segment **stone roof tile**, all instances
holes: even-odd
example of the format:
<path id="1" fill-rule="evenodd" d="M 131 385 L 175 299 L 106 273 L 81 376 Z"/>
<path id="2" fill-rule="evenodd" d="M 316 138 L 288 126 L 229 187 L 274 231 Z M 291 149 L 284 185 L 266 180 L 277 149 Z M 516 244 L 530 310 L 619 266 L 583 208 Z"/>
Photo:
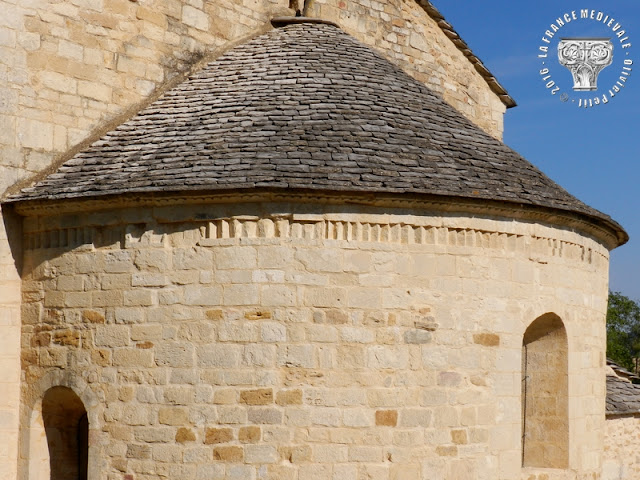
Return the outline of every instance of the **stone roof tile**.
<path id="1" fill-rule="evenodd" d="M 617 232 L 621 244 L 627 235 L 611 218 L 577 200 L 514 151 L 481 130 L 425 86 L 332 24 L 310 22 L 290 24 L 273 30 L 226 53 L 60 167 L 57 172 L 8 200 L 13 201 L 77 198 L 143 192 L 214 191 L 265 187 L 334 190 L 358 192 L 429 194 L 518 203 L 573 212 L 595 219 Z"/>
<path id="2" fill-rule="evenodd" d="M 606 398 L 606 411 L 607 415 L 640 414 L 640 385 L 634 384 L 619 377 L 611 375 L 607 375 L 606 380 L 607 393 Z"/>

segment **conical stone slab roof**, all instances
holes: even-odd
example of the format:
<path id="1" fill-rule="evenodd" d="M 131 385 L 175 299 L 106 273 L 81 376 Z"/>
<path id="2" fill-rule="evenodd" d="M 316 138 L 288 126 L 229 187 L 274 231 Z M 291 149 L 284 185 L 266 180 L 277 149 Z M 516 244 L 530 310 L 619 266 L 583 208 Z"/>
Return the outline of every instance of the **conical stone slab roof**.
<path id="1" fill-rule="evenodd" d="M 56 200 L 147 192 L 216 191 L 269 188 L 313 189 L 331 191 L 430 195 L 499 201 L 556 209 L 584 215 L 616 231 L 621 244 L 627 239 L 621 227 L 607 216 L 576 199 L 514 151 L 481 130 L 425 86 L 334 25 L 324 22 L 296 22 L 277 28 L 227 52 L 66 163 L 55 172 L 10 200 Z"/>

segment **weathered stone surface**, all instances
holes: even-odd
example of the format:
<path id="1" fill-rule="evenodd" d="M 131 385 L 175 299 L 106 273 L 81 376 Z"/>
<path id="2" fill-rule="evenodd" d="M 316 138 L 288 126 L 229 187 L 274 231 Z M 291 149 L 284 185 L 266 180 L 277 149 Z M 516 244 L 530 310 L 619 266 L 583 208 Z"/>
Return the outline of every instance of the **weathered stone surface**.
<path id="1" fill-rule="evenodd" d="M 498 335 L 489 333 L 482 333 L 478 334 L 474 334 L 473 337 L 474 343 L 485 346 L 495 347 L 500 345 L 500 338 Z"/>
<path id="2" fill-rule="evenodd" d="M 254 426 L 249 426 L 247 427 L 242 427 L 239 429 L 238 440 L 243 443 L 256 443 L 260 441 L 261 437 L 261 431 L 260 427 Z"/>
<path id="3" fill-rule="evenodd" d="M 194 433 L 191 429 L 183 427 L 179 427 L 177 431 L 175 437 L 175 442 L 180 443 L 192 442 L 196 440 L 196 437 Z"/>
<path id="4" fill-rule="evenodd" d="M 301 405 L 303 396 L 302 397 L 302 392 L 299 388 L 295 390 L 285 390 L 277 392 L 276 397 L 276 403 L 279 405 Z"/>
<path id="5" fill-rule="evenodd" d="M 406 343 L 411 344 L 426 344 L 432 342 L 432 337 L 430 332 L 420 329 L 412 329 L 405 332 L 404 338 Z"/>
<path id="6" fill-rule="evenodd" d="M 89 310 L 86 310 L 82 312 L 82 318 L 85 322 L 90 323 L 104 323 L 105 321 L 104 317 L 101 313 Z"/>
<path id="7" fill-rule="evenodd" d="M 378 410 L 375 414 L 376 425 L 381 426 L 389 426 L 393 427 L 397 426 L 398 414 L 396 410 Z"/>
<path id="8" fill-rule="evenodd" d="M 229 442 L 233 440 L 233 433 L 232 429 L 228 428 L 207 428 L 205 432 L 205 437 L 204 444 L 212 444 L 225 443 Z"/>
<path id="9" fill-rule="evenodd" d="M 273 403 L 273 393 L 272 389 L 259 389 L 255 390 L 241 391 L 240 394 L 240 402 L 249 405 L 265 405 Z"/>
<path id="10" fill-rule="evenodd" d="M 554 472 L 555 478 L 598 478 L 604 407 L 600 351 L 606 297 L 608 252 L 578 227 L 554 228 L 543 215 L 519 223 L 504 209 L 500 215 L 435 213 L 433 206 L 376 209 L 357 203 L 310 206 L 319 199 L 295 197 L 277 204 L 197 204 L 198 200 L 174 206 L 140 195 L 147 206 L 91 212 L 78 203 L 78 213 L 58 216 L 46 209 L 25 220 L 23 288 L 4 231 L 12 217 L 0 221 L 0 433 L 0 476 L 15 479 L 19 425 L 45 438 L 37 413 L 30 411 L 50 385 L 68 385 L 80 395 L 89 413 L 92 451 L 101 468 L 89 477 L 131 480 L 138 477 L 306 480 L 456 478 L 516 479 L 521 477 L 520 416 L 522 333 L 538 311 L 556 311 L 570 327 L 572 380 L 572 472 Z M 0 0 L 0 99 L 0 183 L 5 186 L 49 166 L 53 158 L 102 128 L 107 120 L 117 123 L 154 90 L 191 65 L 204 48 L 218 57 L 229 43 L 258 31 L 275 12 L 287 11 L 288 1 L 234 2 L 131 2 L 127 1 L 21 2 Z M 340 65 L 341 52 L 313 48 L 310 68 L 292 69 L 293 58 L 314 40 L 308 34 L 334 31 L 329 27 L 291 28 L 293 43 L 263 65 L 272 88 L 253 89 L 265 110 L 242 112 L 227 104 L 206 104 L 195 89 L 191 93 L 207 119 L 218 114 L 220 129 L 240 127 L 223 149 L 212 143 L 217 137 L 182 123 L 188 114 L 180 98 L 168 117 L 196 140 L 191 151 L 176 150 L 193 176 L 184 178 L 163 159 L 152 182 L 179 179 L 187 189 L 209 178 L 228 179 L 238 187 L 316 185 L 327 191 L 354 185 L 363 189 L 398 193 L 422 179 L 449 192 L 465 190 L 459 179 L 471 171 L 492 196 L 499 190 L 487 173 L 527 180 L 532 171 L 497 173 L 493 160 L 517 157 L 437 103 L 429 146 L 420 149 L 419 165 L 404 165 L 402 127 L 391 122 L 393 110 L 376 111 L 378 93 L 364 78 L 351 78 L 353 65 Z M 463 53 L 464 44 L 426 2 L 315 0 L 311 14 L 338 21 L 347 32 L 375 48 L 498 138 L 504 107 Z M 122 186 L 144 189 L 137 169 L 147 169 L 151 145 L 143 142 L 112 153 Z M 273 141 L 271 120 L 300 138 L 277 146 L 278 158 L 254 158 L 257 176 L 246 176 L 244 151 L 259 151 L 258 142 Z M 343 99 L 312 103 L 330 85 L 339 94 L 346 80 L 358 82 L 355 100 L 368 107 L 366 123 L 350 122 Z M 613 453 L 606 457 L 603 479 L 610 480 L 625 467 Z M 198 159 L 220 152 L 222 173 L 205 171 Z M 89 184 L 72 184 L 80 190 L 110 185 L 106 164 L 103 178 L 89 174 Z M 289 110 L 303 104 L 311 128 L 301 128 Z M 229 76 L 218 80 L 246 81 L 229 51 Z M 372 163 L 373 139 L 384 139 L 386 155 Z M 229 438 L 229 444 L 206 444 L 207 429 L 221 431 L 209 438 Z M 241 397 L 242 392 L 271 390 L 268 405 L 262 395 Z M 635 434 L 632 422 L 612 435 Z M 342 151 L 331 150 L 338 132 L 343 140 Z M 525 472 L 525 477 L 545 478 L 550 472 Z M 248 64 L 261 63 L 257 46 Z M 389 85 L 400 97 L 412 91 Z M 405 115 L 409 131 L 421 128 Z M 290 75 L 299 83 L 274 83 Z M 367 50 L 350 40 L 355 53 Z M 417 169 L 419 179 L 402 178 Z M 544 186 L 528 185 L 539 196 Z M 19 405 L 22 355 L 22 401 Z"/>
<path id="11" fill-rule="evenodd" d="M 602 480 L 615 480 L 621 478 L 627 478 L 631 479 L 640 474 L 640 464 L 637 459 L 636 454 L 636 443 L 635 439 L 640 429 L 640 421 L 636 415 L 624 415 L 608 416 L 606 423 L 605 440 L 603 460 Z"/>
<path id="12" fill-rule="evenodd" d="M 188 411 L 185 407 L 163 407 L 158 410 L 158 419 L 159 423 L 168 425 L 183 426 L 189 424 L 189 420 Z"/>
<path id="13" fill-rule="evenodd" d="M 255 408 L 248 411 L 248 418 L 249 422 L 257 424 L 282 424 L 283 416 L 281 410 L 273 408 Z"/>
<path id="14" fill-rule="evenodd" d="M 89 380 L 85 391 L 105 400 L 105 412 L 95 421 L 104 434 L 102 456 L 153 463 L 178 472 L 186 465 L 208 472 L 206 465 L 225 465 L 249 479 L 264 471 L 291 476 L 318 475 L 319 466 L 331 465 L 331 474 L 348 475 L 364 467 L 376 478 L 404 473 L 391 465 L 405 465 L 413 476 L 412 459 L 422 450 L 430 469 L 439 468 L 435 458 L 466 465 L 467 476 L 508 479 L 519 478 L 521 453 L 519 449 L 522 330 L 532 321 L 527 305 L 536 281 L 552 287 L 557 280 L 545 273 L 551 268 L 569 278 L 578 293 L 607 297 L 605 248 L 576 233 L 554 229 L 506 220 L 423 216 L 420 210 L 366 209 L 339 214 L 325 212 L 330 206 L 295 206 L 287 220 L 270 215 L 270 204 L 261 204 L 261 215 L 224 220 L 245 223 L 240 237 L 206 240 L 207 230 L 198 228 L 199 220 L 160 226 L 143 211 L 114 211 L 104 217 L 125 216 L 135 224 L 143 214 L 149 231 L 164 231 L 171 239 L 180 236 L 179 250 L 209 252 L 215 260 L 218 249 L 226 248 L 225 273 L 214 287 L 224 292 L 228 285 L 263 286 L 263 278 L 249 276 L 242 255 L 248 252 L 250 264 L 272 251 L 275 245 L 309 250 L 298 263 L 293 253 L 285 277 L 298 280 L 295 306 L 198 305 L 192 298 L 208 298 L 211 264 L 191 262 L 173 284 L 143 287 L 124 282 L 116 289 L 100 280 L 102 274 L 87 267 L 105 261 L 107 250 L 114 269 L 173 278 L 174 262 L 150 261 L 155 255 L 139 252 L 157 249 L 173 259 L 168 245 L 129 244 L 121 255 L 117 248 L 94 246 L 91 252 L 71 248 L 50 259 L 40 259 L 42 248 L 27 249 L 26 262 L 41 264 L 24 279 L 28 306 L 38 313 L 23 328 L 25 375 L 37 379 L 62 369 Z M 178 291 L 175 303 L 143 306 L 71 306 L 64 298 L 80 285 L 91 285 L 95 292 L 125 293 L 142 289 Z M 570 338 L 576 345 L 599 343 L 602 311 L 570 300 L 568 304 L 554 296 L 545 308 L 560 312 L 569 305 L 580 314 L 582 328 Z M 539 259 L 525 288 L 517 290 L 523 279 L 505 274 L 504 262 L 529 258 L 534 250 Z M 335 272 L 333 268 L 308 261 L 315 248 L 324 251 L 322 258 L 372 258 L 351 271 Z M 585 356 L 579 367 L 581 378 L 597 390 L 601 369 L 595 356 Z M 515 461 L 502 469 L 475 460 L 494 447 Z M 326 301 L 319 291 L 325 287 L 348 300 L 342 308 L 315 305 L 311 300 Z M 573 413 L 596 426 L 603 420 L 597 407 L 588 401 Z M 364 291 L 388 303 L 348 305 L 352 291 Z M 280 222 L 266 237 L 251 236 L 266 219 Z M 340 224 L 354 230 L 349 240 L 328 239 Z M 579 435 L 598 454 L 597 432 L 584 430 Z M 48 292 L 60 295 L 60 307 L 44 307 Z M 210 216 L 223 217 L 226 206 L 206 205 Z M 456 478 L 460 471 L 446 463 L 444 478 Z M 63 282 L 50 281 L 60 270 Z M 409 246 L 401 238 L 414 238 Z"/>
<path id="15" fill-rule="evenodd" d="M 224 447 L 215 447 L 213 451 L 214 460 L 236 463 L 244 461 L 244 451 L 242 447 L 234 446 L 226 446 Z"/>

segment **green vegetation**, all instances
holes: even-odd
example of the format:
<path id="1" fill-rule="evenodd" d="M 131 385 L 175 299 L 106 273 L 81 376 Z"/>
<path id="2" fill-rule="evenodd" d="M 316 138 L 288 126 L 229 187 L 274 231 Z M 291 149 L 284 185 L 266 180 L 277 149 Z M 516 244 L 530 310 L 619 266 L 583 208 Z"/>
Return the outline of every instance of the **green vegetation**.
<path id="1" fill-rule="evenodd" d="M 619 365 L 633 371 L 637 370 L 638 357 L 640 356 L 640 305 L 635 301 L 625 296 L 618 292 L 610 292 L 609 296 L 606 321 L 607 335 L 607 357 L 611 359 Z"/>

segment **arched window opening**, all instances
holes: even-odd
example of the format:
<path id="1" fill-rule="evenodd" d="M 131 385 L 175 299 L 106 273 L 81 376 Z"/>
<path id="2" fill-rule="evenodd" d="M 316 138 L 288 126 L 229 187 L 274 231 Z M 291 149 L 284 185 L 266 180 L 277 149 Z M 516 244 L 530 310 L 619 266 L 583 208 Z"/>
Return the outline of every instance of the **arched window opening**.
<path id="1" fill-rule="evenodd" d="M 72 390 L 66 387 L 53 387 L 46 392 L 42 402 L 42 413 L 49 452 L 50 480 L 87 480 L 88 446 L 88 422 L 87 413 L 81 400 Z"/>
<path id="2" fill-rule="evenodd" d="M 522 352 L 522 463 L 524 467 L 561 468 L 568 468 L 568 446 L 569 432 L 568 409 L 568 345 L 565 327 L 559 317 L 549 312 L 535 320 L 524 333 Z"/>

